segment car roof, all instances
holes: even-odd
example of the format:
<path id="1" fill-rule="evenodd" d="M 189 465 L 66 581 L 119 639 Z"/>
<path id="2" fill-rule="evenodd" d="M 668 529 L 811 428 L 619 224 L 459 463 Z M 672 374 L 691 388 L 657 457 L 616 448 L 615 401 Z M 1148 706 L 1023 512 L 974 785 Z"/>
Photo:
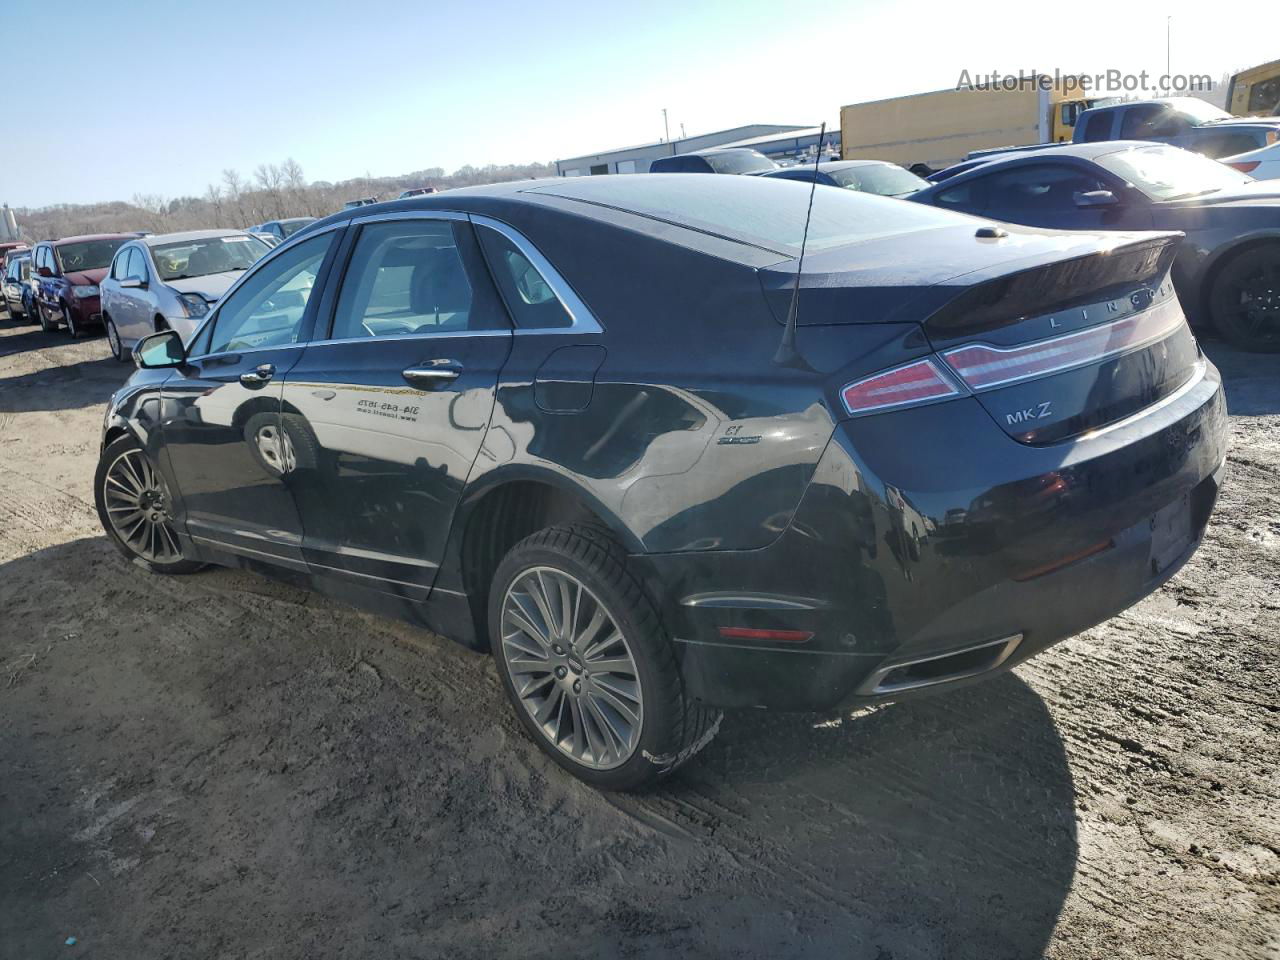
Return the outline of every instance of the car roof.
<path id="1" fill-rule="evenodd" d="M 1072 157 L 1093 160 L 1100 156 L 1136 148 L 1159 149 L 1181 149 L 1162 142 L 1138 140 L 1114 140 L 1074 144 L 1073 143 L 1049 145 L 1039 150 L 1018 151 L 981 158 L 975 158 L 979 166 L 993 165 L 1001 165 L 1021 160 L 1066 157 Z M 972 161 L 960 161 L 966 163 Z"/>
<path id="2" fill-rule="evenodd" d="M 47 242 L 55 246 L 67 243 L 102 240 L 111 240 L 115 239 L 130 240 L 138 238 L 136 233 L 103 233 L 101 234 L 80 235 L 60 238 L 57 240 Z"/>
<path id="3" fill-rule="evenodd" d="M 240 236 L 247 235 L 250 231 L 234 229 L 207 229 L 131 238 L 151 247 L 161 244 L 190 241 L 228 236 Z"/>

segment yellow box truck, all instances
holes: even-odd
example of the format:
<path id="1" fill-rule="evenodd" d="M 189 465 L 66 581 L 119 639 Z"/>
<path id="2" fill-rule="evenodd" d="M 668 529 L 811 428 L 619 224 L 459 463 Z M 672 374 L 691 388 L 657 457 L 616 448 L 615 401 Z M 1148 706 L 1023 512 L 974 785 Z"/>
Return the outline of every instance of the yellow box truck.
<path id="1" fill-rule="evenodd" d="M 841 110 L 842 158 L 847 159 L 875 159 L 893 162 L 910 168 L 938 170 L 964 159 L 971 151 L 1071 140 L 1076 118 L 1084 109 L 1109 102 L 1115 98 L 1065 97 L 1060 86 L 1027 83 L 1015 89 L 951 89 L 843 106 Z"/>
<path id="2" fill-rule="evenodd" d="M 1226 110 L 1238 116 L 1280 116 L 1280 59 L 1236 73 L 1229 82 Z"/>

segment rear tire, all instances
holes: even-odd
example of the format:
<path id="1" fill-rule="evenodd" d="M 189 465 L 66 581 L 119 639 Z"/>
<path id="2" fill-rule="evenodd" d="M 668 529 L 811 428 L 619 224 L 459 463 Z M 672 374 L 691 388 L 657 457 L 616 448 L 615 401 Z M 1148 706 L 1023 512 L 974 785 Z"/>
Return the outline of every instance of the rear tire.
<path id="1" fill-rule="evenodd" d="M 36 307 L 40 326 L 43 332 L 52 334 L 58 325 L 50 318 L 48 309 L 45 305 L 37 303 Z"/>
<path id="2" fill-rule="evenodd" d="M 1280 352 L 1280 245 L 1269 244 L 1247 250 L 1235 256 L 1219 270 L 1213 282 L 1209 298 L 1210 314 L 1215 328 L 1232 345 L 1253 352 Z"/>
<path id="3" fill-rule="evenodd" d="M 620 545 L 599 527 L 587 525 L 549 527 L 524 539 L 509 551 L 494 574 L 488 602 L 489 637 L 502 683 L 527 734 L 560 766 L 586 783 L 604 790 L 636 790 L 650 785 L 688 760 L 711 741 L 718 729 L 722 713 L 686 696 L 672 644 Z"/>
<path id="4" fill-rule="evenodd" d="M 103 450 L 95 475 L 95 501 L 100 521 L 109 539 L 124 557 L 152 573 L 183 574 L 198 571 L 206 565 L 184 558 L 171 514 L 171 499 L 162 475 L 135 438 L 128 435 L 116 439 Z"/>

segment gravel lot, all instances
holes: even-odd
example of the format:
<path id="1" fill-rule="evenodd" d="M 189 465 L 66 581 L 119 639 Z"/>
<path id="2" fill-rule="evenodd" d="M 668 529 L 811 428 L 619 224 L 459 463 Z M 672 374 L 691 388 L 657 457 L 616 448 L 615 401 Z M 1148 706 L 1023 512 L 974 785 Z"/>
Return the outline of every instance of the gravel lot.
<path id="1" fill-rule="evenodd" d="M 570 957 L 1145 958 L 1280 957 L 1280 669 L 1280 357 L 1251 357 L 1206 344 L 1228 377 L 1234 439 L 1226 491 L 1204 547 L 1169 585 L 1127 613 L 987 685 L 844 717 L 730 714 L 717 741 L 661 791 L 638 797 L 601 796 L 563 775 L 521 735 L 489 660 L 428 634 L 244 572 L 214 571 L 183 578 L 154 578 L 121 560 L 98 529 L 90 487 L 105 397 L 128 375 L 99 338 L 78 342 L 3 320 L 0 334 L 0 958 Z"/>

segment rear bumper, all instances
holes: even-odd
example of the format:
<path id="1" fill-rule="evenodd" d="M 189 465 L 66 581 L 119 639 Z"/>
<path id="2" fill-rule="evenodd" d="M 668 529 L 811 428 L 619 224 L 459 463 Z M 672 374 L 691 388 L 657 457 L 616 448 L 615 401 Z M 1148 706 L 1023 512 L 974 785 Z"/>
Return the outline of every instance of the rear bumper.
<path id="1" fill-rule="evenodd" d="M 787 529 L 771 546 L 758 550 L 637 556 L 636 562 L 652 579 L 691 694 L 716 705 L 808 710 L 909 695 L 913 689 L 938 689 L 1001 671 L 1123 610 L 1156 589 L 1196 550 L 1216 500 L 1226 453 L 1227 422 L 1218 372 L 1206 361 L 1189 387 L 1158 407 L 1082 439 L 1046 447 L 1026 447 L 1003 434 L 974 400 L 964 400 L 843 423 L 836 433 Z M 808 631 L 812 639 L 795 644 L 723 640 L 718 629 L 725 626 Z M 900 665 L 958 652 L 955 658 L 898 669 Z"/>

